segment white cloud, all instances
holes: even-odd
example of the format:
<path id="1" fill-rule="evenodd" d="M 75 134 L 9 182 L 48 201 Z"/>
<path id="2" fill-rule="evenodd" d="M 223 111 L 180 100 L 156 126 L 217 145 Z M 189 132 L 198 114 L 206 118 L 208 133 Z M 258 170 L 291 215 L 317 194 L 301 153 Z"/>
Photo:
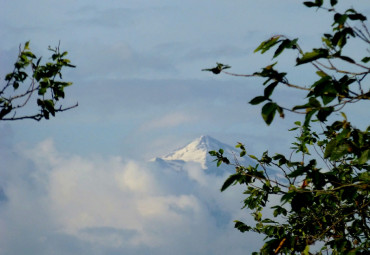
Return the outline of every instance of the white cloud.
<path id="1" fill-rule="evenodd" d="M 63 241 L 70 254 L 114 254 L 113 250 L 120 253 L 141 254 L 147 249 L 151 249 L 151 254 L 161 254 L 169 252 L 173 254 L 221 254 L 221 251 L 230 249 L 238 242 L 244 240 L 244 236 L 232 228 L 231 219 L 239 214 L 241 191 L 237 189 L 230 193 L 220 193 L 219 188 L 224 178 L 206 174 L 200 167 L 195 164 L 188 167 L 182 172 L 159 168 L 152 163 L 143 163 L 131 161 L 124 161 L 121 157 L 79 156 L 60 153 L 55 147 L 52 140 L 47 140 L 28 150 L 22 149 L 22 153 L 6 160 L 4 165 L 11 164 L 14 160 L 26 162 L 26 168 L 13 167 L 11 176 L 3 186 L 8 201 L 0 205 L 0 246 L 4 254 L 21 253 L 28 249 L 30 254 L 48 254 L 50 247 L 56 247 Z M 20 247 L 16 247 L 15 235 L 24 238 L 24 244 Z M 235 239 L 226 241 L 221 239 L 226 235 Z M 238 251 L 232 251 L 228 254 L 245 254 Z M 0 171 L 1 177 L 5 176 L 8 172 Z M 93 253 L 88 246 L 97 250 Z M 238 244 L 247 247 L 251 245 Z M 55 254 L 69 254 L 61 252 Z"/>
<path id="2" fill-rule="evenodd" d="M 154 193 L 157 189 L 156 184 L 153 177 L 148 170 L 144 168 L 136 163 L 131 161 L 127 163 L 125 171 L 119 171 L 115 174 L 115 178 L 118 183 L 119 187 L 123 190 L 127 190 L 128 189 L 133 192 L 151 194 L 149 193 Z"/>

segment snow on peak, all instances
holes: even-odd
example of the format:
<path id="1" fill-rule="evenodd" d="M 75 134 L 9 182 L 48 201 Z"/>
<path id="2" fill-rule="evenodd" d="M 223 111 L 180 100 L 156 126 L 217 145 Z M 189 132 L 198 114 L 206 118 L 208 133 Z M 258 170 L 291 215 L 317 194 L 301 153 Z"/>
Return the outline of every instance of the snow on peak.
<path id="1" fill-rule="evenodd" d="M 209 154 L 208 152 L 212 150 L 218 150 L 221 148 L 225 150 L 225 152 L 230 150 L 231 147 L 218 141 L 210 136 L 201 136 L 183 147 L 171 153 L 160 158 L 166 160 L 179 160 L 187 162 L 191 161 L 192 162 L 196 162 L 201 164 L 202 168 L 206 169 L 207 167 L 206 163 L 208 162 Z"/>

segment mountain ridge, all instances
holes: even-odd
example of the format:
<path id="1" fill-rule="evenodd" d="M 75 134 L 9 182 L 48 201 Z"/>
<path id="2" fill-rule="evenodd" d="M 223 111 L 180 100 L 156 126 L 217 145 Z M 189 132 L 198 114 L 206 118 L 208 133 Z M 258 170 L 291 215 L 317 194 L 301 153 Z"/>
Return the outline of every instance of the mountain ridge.
<path id="1" fill-rule="evenodd" d="M 208 152 L 213 150 L 217 151 L 222 148 L 224 151 L 224 156 L 228 157 L 232 163 L 234 159 L 237 159 L 239 163 L 244 165 L 254 163 L 250 160 L 245 158 L 239 158 L 239 153 L 237 149 L 218 140 L 208 135 L 202 135 L 184 146 L 177 149 L 172 152 L 160 157 L 157 157 L 151 160 L 174 169 L 179 171 L 188 163 L 195 163 L 199 164 L 203 170 L 212 170 L 206 172 L 212 172 L 221 173 L 226 171 L 229 172 L 235 171 L 233 166 L 227 166 L 217 168 L 215 161 L 215 157 L 212 157 Z"/>
<path id="2" fill-rule="evenodd" d="M 230 174 L 235 173 L 235 164 L 246 166 L 250 165 L 254 166 L 258 163 L 246 156 L 242 157 L 239 156 L 240 152 L 239 149 L 226 144 L 208 135 L 202 135 L 186 145 L 175 150 L 174 151 L 163 156 L 154 158 L 149 161 L 155 162 L 160 165 L 160 167 L 172 169 L 176 171 L 182 171 L 191 164 L 198 164 L 202 170 L 206 171 L 206 173 L 217 175 L 222 175 L 226 172 Z M 218 151 L 219 149 L 223 149 L 223 155 L 229 159 L 231 163 L 230 165 L 222 164 L 221 168 L 216 166 L 216 158 L 210 155 L 208 151 Z M 277 170 L 267 166 L 266 169 L 268 173 L 275 176 L 275 178 L 280 178 Z M 258 169 L 262 170 L 261 165 Z"/>

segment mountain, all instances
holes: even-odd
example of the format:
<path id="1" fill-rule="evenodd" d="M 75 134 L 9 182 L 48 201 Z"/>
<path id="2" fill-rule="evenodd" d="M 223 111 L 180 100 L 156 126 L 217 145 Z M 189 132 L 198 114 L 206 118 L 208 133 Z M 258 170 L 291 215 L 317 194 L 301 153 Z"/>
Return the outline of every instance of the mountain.
<path id="1" fill-rule="evenodd" d="M 210 156 L 208 152 L 212 150 L 217 150 L 217 151 L 221 148 L 225 150 L 225 155 L 231 154 L 234 149 L 230 146 L 220 142 L 217 140 L 209 136 L 201 136 L 183 147 L 178 149 L 173 152 L 161 157 L 164 160 L 168 161 L 179 160 L 187 162 L 195 162 L 200 163 L 203 169 L 207 169 L 209 167 L 209 163 L 215 159 Z"/>
<path id="2" fill-rule="evenodd" d="M 175 169 L 179 171 L 183 168 L 186 163 L 196 163 L 200 164 L 201 168 L 205 170 L 210 170 L 213 172 L 220 173 L 220 171 L 235 171 L 233 167 L 231 166 L 222 165 L 221 167 L 217 168 L 214 156 L 213 158 L 208 152 L 213 150 L 218 151 L 221 147 L 224 151 L 224 156 L 228 157 L 232 164 L 237 159 L 240 164 L 245 165 L 254 164 L 251 160 L 244 158 L 240 158 L 238 149 L 231 146 L 223 143 L 209 136 L 205 135 L 196 139 L 185 146 L 178 149 L 168 154 L 161 157 L 158 157 L 152 160 L 161 164 Z"/>

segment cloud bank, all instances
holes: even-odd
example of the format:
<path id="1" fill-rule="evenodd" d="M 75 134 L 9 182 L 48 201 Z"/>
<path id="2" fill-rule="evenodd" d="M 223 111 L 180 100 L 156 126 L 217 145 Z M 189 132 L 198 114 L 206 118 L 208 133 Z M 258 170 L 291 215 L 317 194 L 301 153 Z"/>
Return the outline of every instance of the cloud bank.
<path id="1" fill-rule="evenodd" d="M 175 171 L 152 162 L 140 162 L 124 159 L 118 156 L 103 157 L 99 156 L 84 156 L 72 155 L 59 152 L 50 138 L 31 148 L 16 148 L 5 142 L 1 143 L 1 159 L 4 163 L 0 173 L 0 254 L 11 254 L 169 254 L 244 254 L 256 249 L 256 237 L 242 234 L 233 228 L 232 220 L 241 218 L 241 190 L 237 188 L 225 193 L 220 193 L 219 188 L 227 175 L 219 176 L 208 174 L 197 164 L 188 164 L 183 171 Z"/>

